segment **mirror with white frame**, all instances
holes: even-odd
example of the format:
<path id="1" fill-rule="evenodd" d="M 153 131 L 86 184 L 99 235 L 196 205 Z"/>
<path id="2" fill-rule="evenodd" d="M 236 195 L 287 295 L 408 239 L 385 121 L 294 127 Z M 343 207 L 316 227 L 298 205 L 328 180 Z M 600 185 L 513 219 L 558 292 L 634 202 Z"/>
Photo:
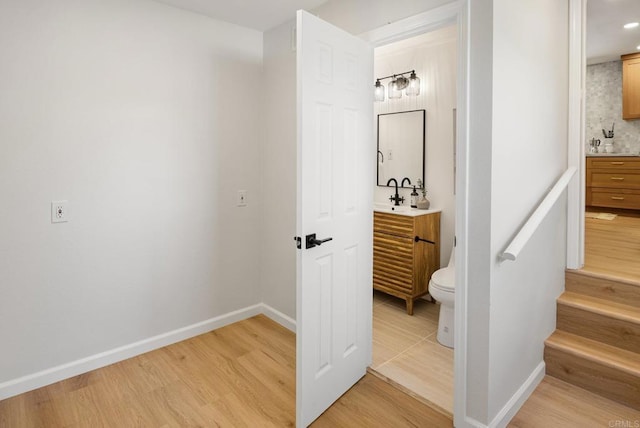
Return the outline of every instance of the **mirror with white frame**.
<path id="1" fill-rule="evenodd" d="M 417 110 L 383 114 L 378 115 L 377 131 L 378 139 L 377 170 L 377 186 L 386 186 L 390 178 L 395 178 L 400 186 L 404 177 L 410 178 L 412 186 L 417 184 L 418 179 L 425 183 L 425 174 L 424 159 L 426 126 L 425 121 L 425 110 Z"/>

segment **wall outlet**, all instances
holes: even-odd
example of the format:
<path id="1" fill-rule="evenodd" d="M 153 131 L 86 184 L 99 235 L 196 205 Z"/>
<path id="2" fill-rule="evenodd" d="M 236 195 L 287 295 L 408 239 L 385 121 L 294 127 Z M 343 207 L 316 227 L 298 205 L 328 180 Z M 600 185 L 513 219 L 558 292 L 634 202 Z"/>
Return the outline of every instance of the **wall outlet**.
<path id="1" fill-rule="evenodd" d="M 247 191 L 245 190 L 238 190 L 237 197 L 237 206 L 239 207 L 243 207 L 247 206 Z"/>
<path id="2" fill-rule="evenodd" d="M 61 201 L 51 201 L 51 223 L 69 222 L 69 205 L 68 201 L 65 200 Z"/>

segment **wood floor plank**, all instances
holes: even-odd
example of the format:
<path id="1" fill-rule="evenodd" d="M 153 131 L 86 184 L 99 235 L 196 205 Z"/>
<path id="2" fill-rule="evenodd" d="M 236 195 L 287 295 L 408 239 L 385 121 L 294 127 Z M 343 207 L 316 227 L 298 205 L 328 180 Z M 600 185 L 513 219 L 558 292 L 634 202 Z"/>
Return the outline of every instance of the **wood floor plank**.
<path id="1" fill-rule="evenodd" d="M 452 416 L 453 412 L 454 391 L 453 372 L 453 350 L 433 341 L 425 339 L 392 360 L 375 369 L 376 371 L 417 394 L 433 405 L 442 412 Z"/>
<path id="2" fill-rule="evenodd" d="M 399 299 L 392 298 L 376 303 L 374 298 L 373 315 L 373 360 L 370 369 L 378 377 L 393 384 L 417 399 L 451 418 L 453 413 L 453 350 L 443 346 L 435 341 L 439 312 L 439 305 L 419 298 L 415 303 L 413 316 L 407 315 L 404 302 Z"/>
<path id="3" fill-rule="evenodd" d="M 634 426 L 635 421 L 640 421 L 640 412 L 577 387 L 547 375 L 508 426 L 512 428 L 569 427 L 595 427 Z"/>
<path id="4" fill-rule="evenodd" d="M 333 427 L 432 427 L 436 428 L 453 427 L 452 419 L 424 405 L 380 379 L 371 375 L 367 375 L 353 388 L 343 395 L 339 401 L 331 407 L 315 422 L 310 426 L 316 428 Z M 402 408 L 401 412 L 397 411 Z"/>
<path id="5" fill-rule="evenodd" d="M 261 315 L 225 327 L 209 333 L 11 398 L 0 401 L 0 428 L 38 428 L 155 427 L 199 426 L 204 427 L 295 427 L 295 334 Z M 389 385 L 382 385 L 367 375 L 316 421 L 316 426 L 365 427 L 391 426 L 398 427 L 429 426 L 453 426 L 450 419 Z"/>
<path id="6" fill-rule="evenodd" d="M 640 217 L 627 215 L 618 215 L 614 220 L 601 220 L 589 218 L 585 218 L 585 263 L 584 270 L 630 279 L 640 280 Z"/>

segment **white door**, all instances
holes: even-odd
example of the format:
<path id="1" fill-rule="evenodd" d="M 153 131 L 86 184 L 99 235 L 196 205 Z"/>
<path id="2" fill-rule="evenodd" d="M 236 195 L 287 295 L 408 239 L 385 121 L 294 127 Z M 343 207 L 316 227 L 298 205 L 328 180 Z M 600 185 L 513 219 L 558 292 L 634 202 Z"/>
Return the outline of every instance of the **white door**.
<path id="1" fill-rule="evenodd" d="M 297 118 L 298 122 L 297 231 L 302 240 L 297 260 L 297 387 L 296 391 L 297 427 L 307 426 L 364 375 L 371 360 L 372 288 L 372 212 L 376 145 L 373 136 L 373 49 L 365 42 L 303 11 L 297 13 Z M 333 239 L 308 249 L 305 237 L 315 233 L 318 240 Z"/>

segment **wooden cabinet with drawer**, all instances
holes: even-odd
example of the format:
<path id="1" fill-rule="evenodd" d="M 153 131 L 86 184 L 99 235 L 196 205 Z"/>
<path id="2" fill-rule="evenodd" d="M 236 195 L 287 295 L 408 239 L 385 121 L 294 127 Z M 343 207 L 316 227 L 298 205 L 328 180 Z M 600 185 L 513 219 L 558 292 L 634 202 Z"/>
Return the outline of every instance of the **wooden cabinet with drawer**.
<path id="1" fill-rule="evenodd" d="M 631 209 L 640 209 L 640 157 L 588 157 L 586 172 L 586 206 Z"/>
<path id="2" fill-rule="evenodd" d="M 374 212 L 373 261 L 373 288 L 405 300 L 408 315 L 413 315 L 413 302 L 428 292 L 428 283 L 431 276 L 440 266 L 440 211 L 428 211 L 423 215 L 412 216 L 379 212 Z"/>

